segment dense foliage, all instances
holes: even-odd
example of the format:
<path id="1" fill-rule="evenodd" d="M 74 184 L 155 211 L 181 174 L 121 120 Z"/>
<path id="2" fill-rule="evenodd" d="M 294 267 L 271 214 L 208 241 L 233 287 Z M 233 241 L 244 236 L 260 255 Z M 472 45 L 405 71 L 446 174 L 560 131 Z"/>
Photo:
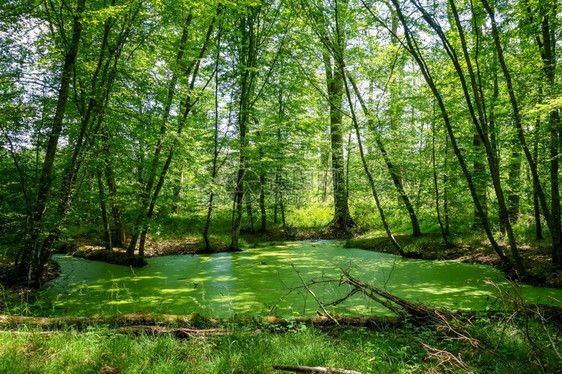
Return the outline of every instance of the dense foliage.
<path id="1" fill-rule="evenodd" d="M 319 226 L 329 224 L 335 231 L 384 229 L 400 254 L 404 252 L 392 234 L 409 228 L 414 236 L 438 230 L 446 242 L 450 233 L 481 229 L 505 265 L 526 271 L 519 249 L 523 236 L 549 239 L 553 265 L 562 264 L 562 233 L 560 217 L 559 164 L 561 127 L 560 116 L 560 14 L 556 0 L 496 1 L 402 1 L 326 0 L 321 2 L 268 0 L 211 1 L 33 0 L 7 0 L 0 7 L 0 241 L 17 248 L 15 274 L 38 286 L 50 255 L 61 240 L 89 236 L 107 248 L 126 247 L 128 255 L 143 255 L 147 240 L 166 231 L 186 236 L 202 233 L 207 250 L 224 241 L 238 251 L 241 227 L 264 231 L 276 226 Z"/>

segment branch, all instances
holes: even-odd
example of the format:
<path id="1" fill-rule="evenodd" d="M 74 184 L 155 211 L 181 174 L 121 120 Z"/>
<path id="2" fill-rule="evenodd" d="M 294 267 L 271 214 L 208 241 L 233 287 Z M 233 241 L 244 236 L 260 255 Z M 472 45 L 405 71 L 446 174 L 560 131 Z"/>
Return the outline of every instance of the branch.
<path id="1" fill-rule="evenodd" d="M 312 290 L 311 290 L 302 277 L 300 273 L 295 267 L 293 263 L 291 263 L 291 265 L 293 269 L 296 273 L 300 279 L 305 289 L 310 293 L 317 303 L 322 309 L 327 317 L 331 319 L 336 325 L 339 325 L 339 322 L 328 312 L 323 304 L 318 298 Z"/>
<path id="2" fill-rule="evenodd" d="M 328 373 L 351 374 L 362 374 L 359 372 L 354 370 L 350 370 L 338 368 L 321 367 L 315 366 L 317 367 L 302 366 L 280 365 L 273 365 L 273 369 L 277 370 L 290 371 L 300 373 Z"/>

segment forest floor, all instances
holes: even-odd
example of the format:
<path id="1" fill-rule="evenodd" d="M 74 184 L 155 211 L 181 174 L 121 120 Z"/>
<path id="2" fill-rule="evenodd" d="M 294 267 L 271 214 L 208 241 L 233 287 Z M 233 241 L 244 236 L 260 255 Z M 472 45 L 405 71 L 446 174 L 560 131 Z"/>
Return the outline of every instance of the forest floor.
<path id="1" fill-rule="evenodd" d="M 44 324 L 54 319 L 39 318 L 39 323 L 6 324 L 0 315 L 0 372 L 13 373 L 41 372 L 46 373 L 164 373 L 283 373 L 278 365 L 336 368 L 362 373 L 438 373 L 451 372 L 520 373 L 557 372 L 561 369 L 559 327 L 554 323 L 509 313 L 494 319 L 483 314 L 461 324 L 448 327 L 428 324 L 417 326 L 407 323 L 398 326 L 381 324 L 362 326 L 343 324 L 318 325 L 291 319 L 282 320 L 277 323 L 268 323 L 258 320 L 234 319 L 210 326 L 205 325 L 204 320 L 191 324 L 170 325 L 161 321 L 154 325 L 145 317 L 124 325 L 113 323 L 80 324 L 70 318 L 47 328 Z"/>

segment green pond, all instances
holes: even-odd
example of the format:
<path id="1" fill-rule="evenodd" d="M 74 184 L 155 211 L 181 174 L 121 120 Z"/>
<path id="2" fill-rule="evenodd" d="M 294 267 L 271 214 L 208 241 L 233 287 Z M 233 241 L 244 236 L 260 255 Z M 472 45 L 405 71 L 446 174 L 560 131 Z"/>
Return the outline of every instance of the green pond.
<path id="1" fill-rule="evenodd" d="M 230 317 L 236 315 L 314 315 L 319 308 L 310 294 L 303 287 L 291 264 L 300 272 L 305 280 L 339 279 L 340 267 L 349 270 L 353 276 L 408 300 L 444 306 L 451 309 L 473 309 L 498 308 L 495 288 L 485 281 L 491 281 L 506 290 L 512 289 L 503 278 L 501 272 L 489 266 L 466 264 L 450 261 L 430 261 L 405 259 L 389 254 L 346 248 L 336 241 L 303 241 L 249 249 L 235 253 L 220 253 L 209 255 L 182 255 L 148 258 L 148 265 L 142 268 L 133 268 L 59 255 L 53 257 L 61 266 L 63 275 L 47 285 L 47 293 L 51 296 L 52 304 L 49 315 L 66 315 L 120 314 L 141 311 L 174 314 L 188 314 L 194 312 L 211 317 Z M 357 294 L 331 310 L 346 315 L 389 315 L 383 307 L 361 295 Z M 560 305 L 562 290 L 522 286 L 522 296 L 529 301 Z M 311 288 L 324 303 L 335 300 L 347 294 L 347 287 L 328 282 L 319 282 Z"/>

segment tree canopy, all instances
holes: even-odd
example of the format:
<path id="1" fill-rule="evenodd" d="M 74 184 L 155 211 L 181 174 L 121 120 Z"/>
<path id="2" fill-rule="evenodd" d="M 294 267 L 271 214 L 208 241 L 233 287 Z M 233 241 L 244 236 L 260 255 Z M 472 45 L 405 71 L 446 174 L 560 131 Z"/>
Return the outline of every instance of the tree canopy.
<path id="1" fill-rule="evenodd" d="M 272 228 L 325 226 L 336 235 L 353 231 L 384 230 L 399 254 L 405 254 L 393 233 L 406 231 L 416 236 L 438 231 L 447 245 L 449 236 L 473 230 L 481 231 L 505 266 L 526 272 L 521 247 L 526 240 L 547 238 L 553 266 L 562 265 L 562 234 L 560 205 L 561 93 L 560 57 L 561 15 L 557 1 L 427 0 L 325 0 L 321 1 L 247 0 L 231 1 L 7 0 L 0 9 L 0 236 L 5 243 L 18 244 L 14 273 L 39 286 L 46 264 L 59 242 L 82 235 L 90 237 L 108 249 L 123 248 L 129 256 L 144 255 L 146 242 L 164 232 L 202 236 L 207 251 L 224 242 L 232 251 L 241 249 L 240 231 L 266 231 Z"/>

